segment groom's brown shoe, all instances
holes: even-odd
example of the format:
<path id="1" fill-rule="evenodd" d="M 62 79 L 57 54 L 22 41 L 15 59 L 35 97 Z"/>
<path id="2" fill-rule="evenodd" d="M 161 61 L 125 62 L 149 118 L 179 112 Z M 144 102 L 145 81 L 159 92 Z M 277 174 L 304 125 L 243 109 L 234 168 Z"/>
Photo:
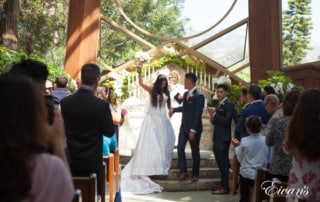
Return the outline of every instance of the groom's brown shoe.
<path id="1" fill-rule="evenodd" d="M 190 175 L 186 172 L 185 172 L 181 173 L 181 174 L 179 178 L 180 181 L 185 181 L 189 176 Z"/>
<path id="2" fill-rule="evenodd" d="M 192 182 L 198 182 L 198 180 L 199 180 L 197 176 L 192 176 L 191 181 Z"/>

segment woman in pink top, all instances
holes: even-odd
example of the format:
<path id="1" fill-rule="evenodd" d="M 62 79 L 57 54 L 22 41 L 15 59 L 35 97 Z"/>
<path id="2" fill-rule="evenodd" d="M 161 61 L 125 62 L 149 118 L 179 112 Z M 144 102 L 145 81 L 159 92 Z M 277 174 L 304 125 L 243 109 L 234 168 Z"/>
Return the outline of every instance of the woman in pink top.
<path id="1" fill-rule="evenodd" d="M 284 145 L 286 151 L 293 155 L 292 166 L 290 171 L 286 193 L 288 201 L 292 201 L 297 198 L 301 198 L 307 201 L 320 201 L 320 89 L 308 89 L 303 92 L 297 104 L 289 124 L 287 134 Z"/>
<path id="2" fill-rule="evenodd" d="M 50 127 L 47 121 L 47 110 L 45 105 L 44 98 L 38 87 L 34 85 L 30 79 L 22 76 L 13 76 L 9 74 L 0 75 L 0 93 L 1 97 L 0 112 L 1 116 L 0 125 L 1 136 L 0 147 L 0 201 L 8 201 L 12 202 L 21 201 L 25 202 L 29 201 L 36 202 L 57 202 L 68 202 L 72 201 L 74 194 L 74 189 L 70 173 L 66 163 L 62 143 L 61 126 L 62 121 L 60 113 L 55 112 L 54 122 Z M 49 143 L 52 145 L 54 153 L 59 155 L 52 155 L 45 152 Z"/>

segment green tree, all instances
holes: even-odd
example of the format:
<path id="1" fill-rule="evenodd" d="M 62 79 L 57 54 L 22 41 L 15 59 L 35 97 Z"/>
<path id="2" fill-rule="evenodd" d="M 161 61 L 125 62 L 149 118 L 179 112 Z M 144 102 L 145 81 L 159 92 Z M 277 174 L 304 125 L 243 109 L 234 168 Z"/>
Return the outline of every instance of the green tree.
<path id="1" fill-rule="evenodd" d="M 288 10 L 283 12 L 282 32 L 283 40 L 283 66 L 290 66 L 295 65 L 300 63 L 302 59 L 307 55 L 307 49 L 310 49 L 309 44 L 308 46 L 310 40 L 312 27 L 311 16 L 311 7 L 310 5 L 312 0 L 288 0 Z"/>
<path id="2" fill-rule="evenodd" d="M 61 67 L 64 61 L 64 51 L 66 31 L 65 26 L 66 25 L 65 10 L 67 9 L 68 3 L 66 0 L 43 1 L 35 0 L 20 0 L 20 12 L 18 26 L 18 35 L 19 33 L 18 48 L 30 55 L 37 55 L 43 58 L 49 62 Z"/>
<path id="3" fill-rule="evenodd" d="M 19 11 L 19 0 L 1 0 L 0 3 L 0 45 L 3 45 L 12 50 L 16 50 L 17 48 L 17 22 Z"/>
<path id="4" fill-rule="evenodd" d="M 130 0 L 128 1 L 121 1 L 121 6 L 126 14 L 129 16 L 132 21 L 142 28 L 151 33 L 168 37 L 181 37 L 184 33 L 184 23 L 187 19 L 180 19 L 183 3 L 184 5 L 184 0 L 160 0 L 156 1 L 152 0 Z M 138 50 L 143 50 L 146 48 L 139 45 L 139 44 L 132 40 L 124 34 L 118 31 L 108 24 L 106 23 L 102 23 L 101 36 L 101 49 L 99 53 L 100 57 L 104 60 L 105 63 L 111 66 L 116 66 L 132 58 Z M 143 34 L 132 27 L 120 14 L 113 3 L 113 0 L 106 0 L 101 2 L 101 13 L 106 16 L 112 19 L 122 26 L 138 35 L 156 46 L 164 42 L 163 41 Z"/>

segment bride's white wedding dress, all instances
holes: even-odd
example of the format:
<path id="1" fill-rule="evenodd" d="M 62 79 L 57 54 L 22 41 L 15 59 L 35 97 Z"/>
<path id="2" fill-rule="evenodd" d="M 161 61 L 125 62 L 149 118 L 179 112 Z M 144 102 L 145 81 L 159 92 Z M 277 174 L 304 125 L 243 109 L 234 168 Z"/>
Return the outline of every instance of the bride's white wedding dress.
<path id="1" fill-rule="evenodd" d="M 137 194 L 149 194 L 155 192 L 162 192 L 162 187 L 151 180 L 148 176 L 157 175 L 168 175 L 168 171 L 170 167 L 174 149 L 175 137 L 172 125 L 168 117 L 166 104 L 168 97 L 163 95 L 164 98 L 161 107 L 155 107 L 150 104 L 141 127 L 139 138 L 133 156 L 129 162 L 121 172 L 121 192 L 131 192 Z"/>

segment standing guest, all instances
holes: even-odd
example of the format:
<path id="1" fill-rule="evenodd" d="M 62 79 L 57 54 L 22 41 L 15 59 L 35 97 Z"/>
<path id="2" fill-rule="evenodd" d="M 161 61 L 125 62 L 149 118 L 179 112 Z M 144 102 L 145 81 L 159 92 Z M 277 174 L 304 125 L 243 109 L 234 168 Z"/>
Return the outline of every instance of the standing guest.
<path id="1" fill-rule="evenodd" d="M 241 91 L 240 98 L 240 102 L 243 106 L 240 112 L 237 117 L 237 121 L 239 120 L 240 116 L 243 112 L 244 108 L 245 110 L 246 108 L 249 104 L 248 99 L 247 100 L 248 89 L 246 88 L 242 88 Z M 234 141 L 238 141 L 242 138 L 241 137 L 240 131 L 235 131 L 234 136 L 235 137 L 231 140 Z M 238 140 L 235 140 L 236 139 Z"/>
<path id="2" fill-rule="evenodd" d="M 46 80 L 45 86 L 46 88 L 46 94 L 48 95 L 52 95 L 52 91 L 53 85 L 51 80 Z"/>
<path id="3" fill-rule="evenodd" d="M 266 125 L 268 121 L 270 116 L 266 110 L 263 102 L 261 99 L 261 88 L 255 85 L 251 85 L 248 89 L 247 100 L 248 98 L 248 105 L 245 109 L 241 111 L 238 121 L 235 128 L 235 134 L 241 134 L 237 136 L 240 138 L 239 141 L 244 137 L 248 136 L 248 134 L 246 130 L 245 123 L 246 118 L 253 115 L 261 118 L 263 126 L 264 125 Z"/>
<path id="4" fill-rule="evenodd" d="M 58 201 L 65 202 L 71 202 L 74 195 L 74 188 L 70 172 L 66 164 L 59 158 L 46 152 L 49 143 L 54 143 L 55 152 L 59 151 L 60 155 L 64 155 L 62 142 L 64 134 L 61 130 L 62 119 L 60 114 L 56 110 L 52 126 L 49 125 L 46 118 L 47 114 L 46 108 L 42 93 L 39 90 L 38 86 L 31 82 L 30 78 L 9 74 L 0 75 L 0 92 L 1 96 L 0 114 L 5 116 L 1 116 L 0 125 L 1 134 L 0 149 L 0 161 L 2 162 L 0 166 L 0 201 L 8 201 L 13 202 L 17 201 L 32 202 L 54 202 Z"/>
<path id="5" fill-rule="evenodd" d="M 55 79 L 55 85 L 56 89 L 51 91 L 51 93 L 54 98 L 55 105 L 56 104 L 60 104 L 61 100 L 62 99 L 67 96 L 71 95 L 71 93 L 67 88 L 68 79 L 64 76 L 60 76 Z"/>
<path id="6" fill-rule="evenodd" d="M 272 146 L 272 154 L 270 166 L 270 173 L 281 181 L 283 182 L 287 182 L 291 164 L 292 158 L 291 156 L 284 153 L 282 146 L 289 121 L 297 102 L 301 93 L 297 90 L 290 90 L 285 96 L 282 103 L 283 116 L 276 118 L 270 119 L 269 122 L 270 128 L 269 132 L 265 134 L 266 138 L 266 142 L 267 146 Z"/>
<path id="7" fill-rule="evenodd" d="M 294 201 L 294 199 L 301 198 L 307 201 L 320 201 L 320 146 L 320 93 L 320 89 L 309 89 L 304 91 L 300 97 L 290 120 L 284 145 L 286 151 L 290 153 L 293 156 L 291 170 L 290 170 L 287 188 L 298 191 L 286 197 L 288 201 Z M 299 192 L 302 188 L 305 192 Z"/>
<path id="8" fill-rule="evenodd" d="M 149 86 L 143 82 L 141 72 L 141 64 L 139 64 L 138 70 L 140 86 L 150 94 L 150 105 L 146 114 L 140 130 L 139 137 L 133 156 L 125 167 L 121 174 L 121 189 L 125 192 L 130 192 L 138 194 L 149 194 L 155 192 L 161 192 L 162 188 L 160 185 L 152 181 L 149 176 L 160 175 L 168 175 L 169 168 L 170 168 L 173 155 L 173 151 L 175 138 L 173 129 L 169 119 L 167 110 L 171 110 L 170 94 L 168 88 L 168 81 L 166 76 L 162 74 L 159 74 L 153 86 Z"/>
<path id="9" fill-rule="evenodd" d="M 182 119 L 179 136 L 178 143 L 178 159 L 179 163 L 180 175 L 179 180 L 182 181 L 188 179 L 189 175 L 187 171 L 187 167 L 185 151 L 185 147 L 187 142 L 189 141 L 191 148 L 192 157 L 193 161 L 191 182 L 197 182 L 199 177 L 200 157 L 200 149 L 199 149 L 201 134 L 203 129 L 202 122 L 202 114 L 205 100 L 203 94 L 197 89 L 196 84 L 197 78 L 194 73 L 186 73 L 184 83 L 187 90 L 183 96 L 183 106 L 177 108 L 173 108 L 173 111 L 168 114 L 171 116 L 176 112 L 182 112 Z"/>
<path id="10" fill-rule="evenodd" d="M 271 124 L 270 123 L 272 119 L 281 117 L 283 114 L 282 108 L 280 104 L 279 99 L 276 94 L 270 94 L 266 96 L 265 97 L 264 102 L 265 108 L 268 113 L 270 117 L 267 123 L 267 124 L 263 130 L 262 134 L 266 135 L 269 133 L 270 133 Z"/>
<path id="11" fill-rule="evenodd" d="M 211 194 L 225 194 L 229 193 L 229 171 L 230 167 L 229 154 L 229 150 L 231 139 L 231 124 L 234 113 L 234 104 L 227 99 L 228 91 L 228 86 L 224 84 L 219 84 L 216 91 L 219 103 L 215 110 L 209 110 L 213 108 L 208 108 L 208 111 L 211 118 L 211 122 L 214 126 L 213 139 L 213 150 L 219 169 L 221 173 L 221 186 L 218 188 L 213 190 Z"/>
<path id="12" fill-rule="evenodd" d="M 100 192 L 101 180 L 102 156 L 102 147 L 103 135 L 110 137 L 114 134 L 114 129 L 109 104 L 95 96 L 94 92 L 98 85 L 100 77 L 100 71 L 98 66 L 94 64 L 84 64 L 81 70 L 81 79 L 82 83 L 81 86 L 77 92 L 71 95 L 66 97 L 61 100 L 61 109 L 65 125 L 67 140 L 67 144 L 70 156 L 70 165 L 73 176 L 89 176 L 90 173 L 96 173 L 98 180 L 98 192 Z"/>
<path id="13" fill-rule="evenodd" d="M 107 88 L 107 87 L 105 88 L 106 94 L 106 100 L 109 104 L 112 116 L 113 121 L 115 128 L 115 139 L 117 142 L 118 144 L 119 140 L 119 125 L 120 125 L 124 122 L 124 118 L 122 114 L 121 104 L 122 106 L 122 104 L 120 99 L 115 99 L 114 95 L 114 89 L 111 87 Z"/>
<path id="14" fill-rule="evenodd" d="M 179 81 L 180 77 L 178 72 L 174 70 L 170 72 L 169 77 L 169 87 L 171 102 L 172 108 L 176 108 L 182 106 L 183 97 L 183 93 L 185 92 L 184 86 L 180 84 L 179 85 Z M 173 114 L 171 118 L 170 117 L 174 130 L 176 139 L 175 144 L 176 147 L 178 143 L 178 138 L 181 122 L 182 114 L 180 113 L 176 113 L 174 114 Z"/>
<path id="15" fill-rule="evenodd" d="M 262 125 L 261 118 L 256 116 L 249 116 L 246 120 L 246 129 L 250 135 L 245 137 L 241 139 L 241 142 L 239 146 L 235 147 L 235 153 L 237 158 L 240 163 L 240 202 L 246 202 L 250 201 L 249 198 L 250 194 L 249 190 L 253 187 L 256 174 L 256 168 L 259 167 L 266 168 L 268 161 L 268 148 L 265 143 L 265 137 L 261 133 Z"/>
<path id="16" fill-rule="evenodd" d="M 271 86 L 265 86 L 263 89 L 261 99 L 264 100 L 266 96 L 272 94 L 276 94 L 274 88 Z"/>

